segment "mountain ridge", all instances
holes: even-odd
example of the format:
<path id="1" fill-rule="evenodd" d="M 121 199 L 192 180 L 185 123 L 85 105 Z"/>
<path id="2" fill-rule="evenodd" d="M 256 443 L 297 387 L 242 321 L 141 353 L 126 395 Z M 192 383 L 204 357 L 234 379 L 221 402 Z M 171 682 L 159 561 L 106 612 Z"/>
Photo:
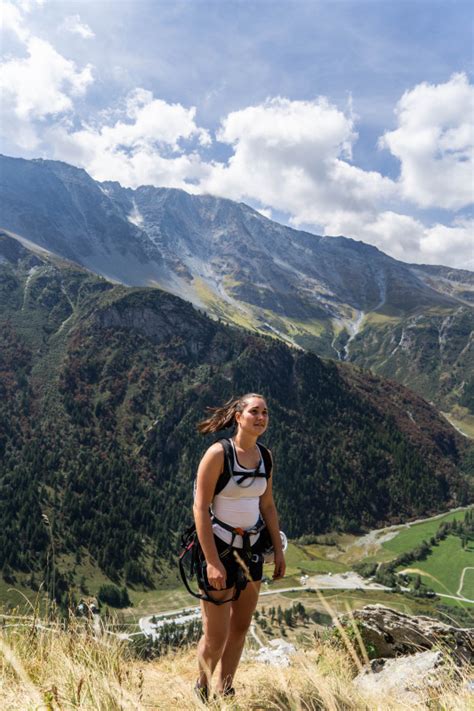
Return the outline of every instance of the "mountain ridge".
<path id="1" fill-rule="evenodd" d="M 257 332 L 269 334 L 328 358 L 346 360 L 404 383 L 448 411 L 466 398 L 465 394 L 474 386 L 474 343 L 470 334 L 474 327 L 474 276 L 470 272 L 439 266 L 405 264 L 383 253 L 378 248 L 350 238 L 317 236 L 275 223 L 244 204 L 207 195 L 192 196 L 183 190 L 142 186 L 136 189 L 123 188 L 116 182 L 96 183 L 85 171 L 61 162 L 2 158 L 3 226 L 61 254 L 116 282 L 140 286 L 156 286 L 182 297 L 216 318 Z M 446 340 L 457 347 L 444 348 Z M 38 189 L 44 170 L 47 176 Z M 38 172 L 33 182 L 29 173 Z"/>

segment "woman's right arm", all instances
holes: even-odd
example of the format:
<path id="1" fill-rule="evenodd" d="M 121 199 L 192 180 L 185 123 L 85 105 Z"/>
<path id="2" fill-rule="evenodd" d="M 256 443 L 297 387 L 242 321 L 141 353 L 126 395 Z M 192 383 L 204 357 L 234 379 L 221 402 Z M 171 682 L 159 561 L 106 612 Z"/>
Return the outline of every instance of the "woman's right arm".
<path id="1" fill-rule="evenodd" d="M 212 502 L 217 481 L 223 469 L 224 461 L 224 452 L 222 447 L 219 443 L 215 443 L 205 453 L 199 465 L 197 474 L 196 487 L 193 510 L 197 533 L 207 564 L 207 577 L 210 585 L 214 588 L 219 590 L 225 588 L 226 580 L 226 574 L 225 569 L 220 560 L 215 543 L 209 509 Z"/>

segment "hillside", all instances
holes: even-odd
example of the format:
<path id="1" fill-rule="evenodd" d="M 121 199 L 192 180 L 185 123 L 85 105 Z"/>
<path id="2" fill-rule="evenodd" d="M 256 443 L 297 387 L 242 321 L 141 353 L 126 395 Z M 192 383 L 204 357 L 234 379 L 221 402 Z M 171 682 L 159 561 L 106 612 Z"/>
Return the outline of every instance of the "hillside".
<path id="1" fill-rule="evenodd" d="M 159 658 L 147 658 L 120 641 L 106 623 L 103 637 L 94 637 L 84 620 L 71 619 L 66 627 L 56 622 L 23 617 L 15 630 L 5 629 L 4 644 L 9 663 L 3 664 L 0 670 L 0 701 L 2 708 L 14 711 L 33 708 L 55 709 L 72 707 L 102 711 L 125 709 L 164 711 L 176 707 L 196 711 L 205 707 L 193 694 L 196 672 L 195 643 L 186 644 L 183 649 L 168 652 Z M 264 664 L 258 660 L 255 641 L 249 637 L 237 677 L 237 697 L 233 702 L 217 699 L 211 704 L 213 709 L 243 708 L 282 711 L 299 708 L 316 711 L 322 708 L 342 708 L 348 711 L 365 711 L 369 708 L 376 708 L 381 696 L 360 687 L 355 677 L 364 664 L 357 641 L 352 637 L 347 649 L 331 631 L 323 640 L 319 626 L 299 623 L 295 629 L 283 628 L 285 635 L 298 632 L 299 641 L 288 668 Z M 437 669 L 435 680 L 423 679 L 423 665 L 414 657 L 407 657 L 408 666 L 418 665 L 418 678 L 406 671 L 394 688 L 383 688 L 384 711 L 402 711 L 417 702 L 416 708 L 427 709 L 436 704 L 447 711 L 455 711 L 468 708 L 472 694 L 469 690 L 469 669 L 452 669 L 450 664 Z M 257 639 L 268 640 L 260 628 Z"/>
<path id="2" fill-rule="evenodd" d="M 157 584 L 162 573 L 161 561 L 175 559 L 175 535 L 189 519 L 193 477 L 199 457 L 209 442 L 197 435 L 195 427 L 208 405 L 217 404 L 237 392 L 256 390 L 266 394 L 272 415 L 268 438 L 276 460 L 275 491 L 283 526 L 290 537 L 333 529 L 352 530 L 434 512 L 470 500 L 468 481 L 460 472 L 469 452 L 465 441 L 426 402 L 403 387 L 331 362 L 325 363 L 312 353 L 290 348 L 279 341 L 230 328 L 198 312 L 191 304 L 160 290 L 116 286 L 66 261 L 29 249 L 4 233 L 0 238 L 0 358 L 1 382 L 0 404 L 1 502 L 0 566 L 6 579 L 44 571 L 59 597 L 67 592 L 68 584 L 88 559 L 112 579 Z M 51 563 L 52 543 L 57 564 Z"/>
<path id="3" fill-rule="evenodd" d="M 97 183 L 84 171 L 60 162 L 0 157 L 0 191 L 2 226 L 59 255 L 72 260 L 113 281 L 136 286 L 158 286 L 185 299 L 223 321 L 278 338 L 323 356 L 356 364 L 406 385 L 448 412 L 460 404 L 468 415 L 474 415 L 474 350 L 472 336 L 474 329 L 474 273 L 463 270 L 403 263 L 366 244 L 344 237 L 323 237 L 286 227 L 270 220 L 244 204 L 208 196 L 194 196 L 180 190 L 142 186 L 135 190 L 122 188 L 117 182 Z"/>

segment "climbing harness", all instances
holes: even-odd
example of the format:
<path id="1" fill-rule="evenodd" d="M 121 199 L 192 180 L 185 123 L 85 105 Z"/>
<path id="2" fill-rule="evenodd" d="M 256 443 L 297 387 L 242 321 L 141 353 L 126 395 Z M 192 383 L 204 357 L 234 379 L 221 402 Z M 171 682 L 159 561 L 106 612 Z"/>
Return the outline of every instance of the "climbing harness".
<path id="1" fill-rule="evenodd" d="M 196 598 L 219 605 L 237 600 L 247 584 L 249 576 L 248 571 L 249 564 L 261 562 L 270 563 L 274 561 L 274 548 L 266 525 L 261 516 L 255 526 L 248 530 L 232 526 L 218 519 L 210 510 L 211 521 L 232 534 L 231 541 L 219 555 L 221 559 L 228 555 L 233 555 L 239 564 L 238 569 L 234 595 L 228 600 L 217 600 L 212 597 L 213 590 L 207 585 L 206 578 L 202 573 L 206 563 L 198 538 L 196 528 L 194 523 L 186 529 L 181 539 L 182 546 L 178 561 L 180 576 L 188 592 Z M 223 490 L 232 476 L 238 485 L 245 488 L 251 485 L 257 477 L 264 477 L 268 480 L 271 475 L 272 467 L 272 460 L 268 449 L 259 443 L 257 443 L 264 465 L 264 472 L 260 472 L 260 461 L 255 469 L 247 472 L 234 472 L 234 452 L 231 441 L 227 439 L 221 439 L 220 443 L 224 450 L 224 468 L 217 481 L 213 498 Z M 190 582 L 194 577 L 199 578 L 199 583 L 203 592 L 196 591 L 191 588 Z M 258 545 L 258 552 L 252 549 L 250 537 L 259 534 Z M 280 530 L 283 551 L 287 550 L 287 536 Z M 233 544 L 237 536 L 242 536 L 242 548 L 235 548 Z M 251 480 L 244 484 L 247 479 Z"/>
<path id="2" fill-rule="evenodd" d="M 250 537 L 259 533 L 267 527 L 261 518 L 256 526 L 249 530 L 231 526 L 213 516 L 212 522 L 217 523 L 228 531 L 232 533 L 231 543 L 220 553 L 219 557 L 223 558 L 227 555 L 234 555 L 239 563 L 234 595 L 230 599 L 224 600 L 217 600 L 212 597 L 212 592 L 206 584 L 206 576 L 200 575 L 200 583 L 204 589 L 203 593 L 192 590 L 189 582 L 206 564 L 199 542 L 196 529 L 194 524 L 187 529 L 182 538 L 182 551 L 179 557 L 179 569 L 182 580 L 189 593 L 197 598 L 220 605 L 237 600 L 249 581 L 247 569 L 250 562 L 263 562 L 263 554 L 253 552 L 250 543 Z M 242 549 L 233 548 L 233 543 L 237 535 L 242 537 L 243 545 Z"/>
<path id="3" fill-rule="evenodd" d="M 261 553 L 253 553 L 250 544 L 250 536 L 260 533 L 266 529 L 264 521 L 260 518 L 255 527 L 250 530 L 235 528 L 220 520 L 210 511 L 212 523 L 216 523 L 232 534 L 231 542 L 219 556 L 223 558 L 230 553 L 235 556 L 240 564 L 238 570 L 235 595 L 230 599 L 223 601 L 213 599 L 206 584 L 205 576 L 199 576 L 204 589 L 203 593 L 192 590 L 189 581 L 194 578 L 206 563 L 199 542 L 194 522 L 182 535 L 181 542 L 182 547 L 178 562 L 180 575 L 185 586 L 189 593 L 195 597 L 218 605 L 237 600 L 247 583 L 247 574 L 245 568 L 251 562 L 264 561 Z M 223 490 L 233 475 L 237 485 L 244 487 L 250 486 L 257 477 L 264 477 L 268 480 L 271 474 L 272 466 L 271 456 L 267 448 L 257 443 L 264 465 L 264 472 L 260 472 L 260 461 L 255 469 L 247 472 L 234 472 L 234 453 L 232 445 L 229 439 L 221 439 L 220 443 L 224 450 L 224 466 L 216 485 L 213 498 Z M 237 535 L 242 536 L 243 546 L 241 550 L 232 546 Z M 248 483 L 244 483 L 247 479 L 251 479 Z"/>

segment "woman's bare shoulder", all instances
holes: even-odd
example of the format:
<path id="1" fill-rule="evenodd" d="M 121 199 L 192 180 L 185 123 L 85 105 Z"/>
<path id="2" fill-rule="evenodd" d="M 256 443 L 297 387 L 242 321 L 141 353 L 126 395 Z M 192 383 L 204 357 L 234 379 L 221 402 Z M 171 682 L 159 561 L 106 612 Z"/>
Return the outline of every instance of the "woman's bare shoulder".
<path id="1" fill-rule="evenodd" d="M 219 442 L 215 442 L 208 448 L 204 454 L 202 459 L 208 462 L 223 461 L 224 453 L 223 447 Z"/>
<path id="2" fill-rule="evenodd" d="M 222 445 L 220 441 L 218 441 L 214 443 L 207 449 L 206 453 L 209 453 L 223 455 L 224 450 Z"/>
<path id="3" fill-rule="evenodd" d="M 214 485 L 223 469 L 224 459 L 222 446 L 218 443 L 213 443 L 206 451 L 201 459 L 197 473 L 198 488 L 200 482 L 209 482 Z"/>

